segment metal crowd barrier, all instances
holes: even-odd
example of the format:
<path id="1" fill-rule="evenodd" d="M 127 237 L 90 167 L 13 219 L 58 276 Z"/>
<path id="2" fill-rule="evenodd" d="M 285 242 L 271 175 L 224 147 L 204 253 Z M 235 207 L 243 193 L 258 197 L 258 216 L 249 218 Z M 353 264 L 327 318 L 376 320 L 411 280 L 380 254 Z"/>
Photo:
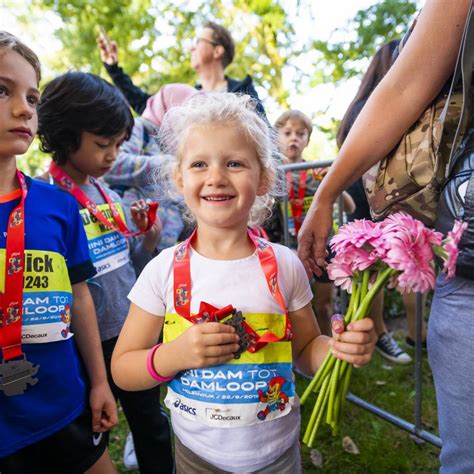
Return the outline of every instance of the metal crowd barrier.
<path id="1" fill-rule="evenodd" d="M 346 399 L 358 406 L 404 430 L 421 439 L 441 448 L 441 439 L 434 434 L 423 429 L 421 420 L 422 416 L 422 313 L 423 302 L 422 294 L 418 293 L 416 296 L 416 330 L 415 353 L 415 386 L 414 423 L 405 420 L 392 413 L 385 410 L 349 392 Z M 280 166 L 280 170 L 284 172 L 328 167 L 332 164 L 332 160 L 326 160 L 322 161 L 303 162 L 292 164 L 288 164 Z M 284 218 L 284 241 L 285 245 L 289 246 L 288 217 L 288 197 L 286 194 L 283 200 Z M 338 210 L 338 225 L 344 224 L 343 213 L 342 198 L 340 196 Z M 344 311 L 347 307 L 347 294 L 341 290 L 341 306 Z"/>

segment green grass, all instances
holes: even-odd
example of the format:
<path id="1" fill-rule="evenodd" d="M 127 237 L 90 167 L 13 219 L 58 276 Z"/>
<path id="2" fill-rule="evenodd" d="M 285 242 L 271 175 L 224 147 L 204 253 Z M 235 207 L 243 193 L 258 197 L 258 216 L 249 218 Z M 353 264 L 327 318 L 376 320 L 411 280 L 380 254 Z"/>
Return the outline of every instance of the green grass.
<path id="1" fill-rule="evenodd" d="M 340 435 L 332 437 L 329 428 L 323 424 L 318 434 L 314 447 L 319 450 L 323 458 L 323 469 L 316 469 L 312 464 L 310 458 L 310 449 L 302 444 L 303 473 L 321 472 L 338 474 L 393 473 L 436 473 L 439 469 L 438 457 L 439 449 L 428 443 L 416 444 L 407 432 L 346 401 Z M 407 366 L 397 366 L 386 361 L 376 352 L 371 363 L 365 368 L 354 370 L 351 385 L 352 393 L 409 421 L 414 423 L 414 363 Z M 428 364 L 424 353 L 423 368 L 423 414 L 422 419 L 424 429 L 437 434 L 437 423 L 434 390 Z M 123 467 L 122 460 L 123 447 L 128 429 L 122 413 L 120 411 L 120 425 L 111 434 L 110 452 L 119 472 L 130 472 Z M 347 454 L 342 447 L 343 436 L 350 436 L 360 451 L 359 455 Z M 315 400 L 313 396 L 302 408 L 302 428 L 301 439 Z M 297 376 L 297 391 L 301 395 L 309 381 Z"/>
<path id="2" fill-rule="evenodd" d="M 325 425 L 319 431 L 314 447 L 321 452 L 324 463 L 322 473 L 434 473 L 439 471 L 438 457 L 439 449 L 428 443 L 416 444 L 407 432 L 364 410 L 346 401 L 341 431 L 338 436 L 332 438 L 330 429 Z M 410 422 L 414 422 L 414 364 L 406 366 L 398 366 L 387 362 L 376 352 L 370 366 L 353 371 L 351 386 L 352 393 Z M 424 429 L 436 433 L 437 420 L 434 390 L 427 362 L 423 362 L 423 412 L 422 420 Z M 359 455 L 347 454 L 342 447 L 343 436 L 350 436 L 360 451 Z M 303 445 L 302 454 L 304 472 L 313 472 L 317 471 L 310 461 L 310 449 Z M 314 403 L 314 397 L 302 407 L 302 436 Z M 298 393 L 302 393 L 308 382 L 300 378 L 297 382 Z"/>

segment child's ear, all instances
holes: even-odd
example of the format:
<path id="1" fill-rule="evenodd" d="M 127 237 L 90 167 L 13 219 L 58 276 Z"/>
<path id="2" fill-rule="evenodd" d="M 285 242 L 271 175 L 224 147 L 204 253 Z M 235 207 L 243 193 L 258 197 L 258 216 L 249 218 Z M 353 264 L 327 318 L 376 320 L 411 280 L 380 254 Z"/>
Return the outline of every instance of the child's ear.
<path id="1" fill-rule="evenodd" d="M 173 174 L 173 178 L 177 189 L 182 195 L 183 192 L 183 179 L 181 171 L 179 165 L 175 170 Z"/>
<path id="2" fill-rule="evenodd" d="M 257 189 L 257 196 L 261 196 L 267 194 L 269 191 L 272 182 L 274 178 L 274 173 L 268 170 L 264 170 L 261 175 L 259 185 Z"/>

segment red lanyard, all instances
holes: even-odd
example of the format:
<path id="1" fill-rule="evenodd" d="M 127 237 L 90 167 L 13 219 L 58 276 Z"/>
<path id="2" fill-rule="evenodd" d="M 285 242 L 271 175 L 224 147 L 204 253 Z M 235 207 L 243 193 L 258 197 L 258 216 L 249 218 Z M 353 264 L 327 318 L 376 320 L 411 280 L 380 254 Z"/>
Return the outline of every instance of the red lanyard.
<path id="1" fill-rule="evenodd" d="M 110 222 L 98 208 L 96 204 L 91 200 L 56 163 L 52 162 L 49 169 L 49 172 L 59 186 L 74 196 L 79 203 L 84 207 L 99 221 L 105 226 L 118 232 L 127 237 L 142 235 L 150 229 L 156 220 L 156 214 L 158 207 L 158 202 L 149 202 L 147 211 L 148 224 L 145 230 L 138 232 L 133 232 L 128 229 L 114 203 L 96 179 L 90 177 L 91 183 L 97 187 L 108 205 L 114 219 L 116 226 Z"/>
<path id="2" fill-rule="evenodd" d="M 2 349 L 3 358 L 4 362 L 23 356 L 21 348 L 22 311 L 23 297 L 23 286 L 25 243 L 25 217 L 24 213 L 25 205 L 25 201 L 28 191 L 24 176 L 17 170 L 16 175 L 21 187 L 21 198 L 19 204 L 14 208 L 9 217 L 6 235 L 5 276 L 5 284 L 3 298 L 3 302 L 0 300 L 0 346 Z"/>
<path id="3" fill-rule="evenodd" d="M 229 315 L 235 309 L 230 305 L 219 310 L 206 303 L 201 302 L 200 311 L 197 316 L 191 316 L 191 280 L 189 247 L 196 234 L 196 229 L 189 238 L 176 247 L 174 254 L 173 274 L 174 278 L 174 305 L 177 313 L 194 324 L 199 322 L 212 320 L 218 321 Z M 255 352 L 264 347 L 267 343 L 291 340 L 292 334 L 291 325 L 284 299 L 278 284 L 278 270 L 275 255 L 272 247 L 268 242 L 254 235 L 252 231 L 248 230 L 248 235 L 255 246 L 261 267 L 266 279 L 269 290 L 282 309 L 286 318 L 284 335 L 279 337 L 269 330 L 260 337 L 249 324 L 244 321 L 245 332 L 251 336 L 251 343 L 247 350 Z"/>
<path id="4" fill-rule="evenodd" d="M 288 191 L 289 195 L 289 199 L 292 210 L 292 215 L 294 223 L 295 229 L 296 234 L 298 234 L 302 224 L 302 219 L 305 193 L 306 189 L 307 171 L 303 170 L 300 174 L 299 178 L 298 199 L 299 200 L 295 201 L 294 190 L 292 176 L 292 172 L 289 172 L 286 174 L 287 178 Z"/>

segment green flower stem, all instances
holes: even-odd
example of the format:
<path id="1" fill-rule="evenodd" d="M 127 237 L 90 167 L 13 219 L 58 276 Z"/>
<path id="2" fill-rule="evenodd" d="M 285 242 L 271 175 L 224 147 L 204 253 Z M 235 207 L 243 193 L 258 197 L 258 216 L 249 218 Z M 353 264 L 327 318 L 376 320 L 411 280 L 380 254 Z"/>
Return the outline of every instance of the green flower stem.
<path id="1" fill-rule="evenodd" d="M 369 281 L 370 277 L 370 271 L 371 270 L 367 269 L 362 272 L 362 282 L 359 302 L 362 302 L 366 296 L 368 292 Z"/>
<path id="2" fill-rule="evenodd" d="M 353 365 L 348 364 L 346 373 L 342 385 L 342 389 L 341 396 L 342 404 L 344 404 L 348 390 L 352 371 L 353 369 Z"/>
<path id="3" fill-rule="evenodd" d="M 324 415 L 326 423 L 331 426 L 333 435 L 339 432 L 343 409 L 348 390 L 353 366 L 334 357 L 329 350 L 324 361 L 301 397 L 301 404 L 304 404 L 311 393 L 320 390 L 302 441 L 311 448 Z M 383 287 L 389 278 L 397 273 L 397 270 L 387 267 L 379 272 L 373 286 L 369 289 L 370 270 L 368 269 L 355 276 L 352 292 L 348 309 L 344 320 L 345 324 L 366 317 L 376 295 Z"/>
<path id="4" fill-rule="evenodd" d="M 357 321 L 365 317 L 375 297 L 378 292 L 385 284 L 388 279 L 398 271 L 388 267 L 386 269 L 379 273 L 374 284 L 370 290 L 361 298 L 360 303 L 351 321 Z"/>
<path id="5" fill-rule="evenodd" d="M 447 259 L 448 255 L 447 251 L 441 246 L 433 245 L 432 248 L 433 252 L 439 257 L 443 260 L 445 260 Z"/>
<path id="6" fill-rule="evenodd" d="M 332 355 L 331 351 L 329 350 L 322 364 L 305 390 L 301 398 L 300 403 L 303 405 L 306 401 L 308 397 L 312 392 L 316 392 L 319 388 L 323 381 L 325 376 L 327 375 L 334 364 L 336 359 Z"/>
<path id="7" fill-rule="evenodd" d="M 333 420 L 334 408 L 334 402 L 336 395 L 336 391 L 338 387 L 339 375 L 340 367 L 342 362 L 339 358 L 336 362 L 335 366 L 330 377 L 329 399 L 327 408 L 326 421 L 327 424 L 332 425 Z"/>
<path id="8" fill-rule="evenodd" d="M 344 323 L 347 324 L 351 321 L 351 319 L 357 308 L 359 303 L 360 288 L 358 284 L 353 283 L 353 285 L 352 292 L 348 309 L 344 319 Z"/>
<path id="9" fill-rule="evenodd" d="M 312 448 L 315 438 L 321 422 L 323 416 L 324 410 L 328 401 L 328 397 L 327 397 L 325 392 L 325 395 L 322 397 L 321 404 L 317 412 L 317 417 L 311 432 L 309 439 L 308 445 L 311 449 Z M 329 379 L 329 377 L 327 377 L 327 382 Z M 326 385 L 326 389 L 327 391 L 327 387 Z"/>
<path id="10" fill-rule="evenodd" d="M 326 396 L 326 391 L 329 384 L 329 375 L 324 380 L 318 397 L 314 407 L 310 418 L 303 438 L 303 442 L 308 445 L 312 432 L 313 427 L 318 416 L 322 416 L 322 412 L 321 407 L 323 403 L 323 399 L 326 399 L 325 394 Z"/>
<path id="11" fill-rule="evenodd" d="M 352 365 L 346 363 L 344 374 L 342 379 L 335 404 L 336 405 L 335 412 L 335 421 L 332 427 L 332 434 L 335 436 L 339 432 L 340 428 L 343 409 L 345 402 L 346 395 L 348 390 L 352 369 Z"/>
<path id="12" fill-rule="evenodd" d="M 342 410 L 342 403 L 343 401 L 341 397 L 341 393 L 343 390 L 343 386 L 345 379 L 345 375 L 348 369 L 349 365 L 346 361 L 342 361 L 340 370 L 339 383 L 339 389 L 336 395 L 334 402 L 334 414 L 332 428 L 333 437 L 338 433 L 340 425 L 341 417 L 340 417 Z"/>

